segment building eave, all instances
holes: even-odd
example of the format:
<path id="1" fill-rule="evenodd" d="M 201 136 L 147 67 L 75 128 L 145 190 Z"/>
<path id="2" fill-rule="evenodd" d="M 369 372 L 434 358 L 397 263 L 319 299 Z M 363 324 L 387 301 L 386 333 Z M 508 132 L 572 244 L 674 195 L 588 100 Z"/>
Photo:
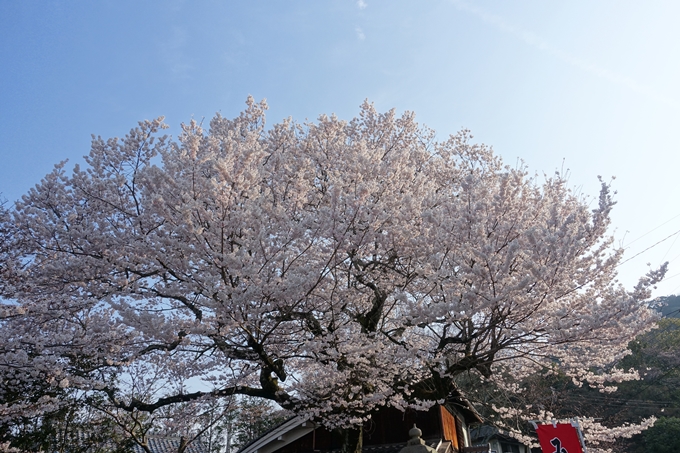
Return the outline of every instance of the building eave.
<path id="1" fill-rule="evenodd" d="M 298 439 L 311 432 L 316 428 L 316 424 L 300 416 L 296 416 L 279 425 L 252 442 L 243 447 L 238 453 L 270 453 L 289 444 Z"/>

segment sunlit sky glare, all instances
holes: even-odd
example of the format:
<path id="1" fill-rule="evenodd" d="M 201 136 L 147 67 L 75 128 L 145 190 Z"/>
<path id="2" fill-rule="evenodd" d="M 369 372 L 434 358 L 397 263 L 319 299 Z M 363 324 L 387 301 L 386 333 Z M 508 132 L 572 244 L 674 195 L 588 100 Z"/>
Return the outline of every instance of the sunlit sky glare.
<path id="1" fill-rule="evenodd" d="M 418 121 L 436 130 L 439 140 L 464 128 L 471 129 L 475 141 L 487 143 L 512 166 L 521 161 L 538 176 L 567 170 L 573 188 L 597 200 L 599 175 L 613 183 L 618 203 L 613 212 L 613 235 L 631 260 L 620 266 L 620 280 L 630 289 L 649 268 L 671 260 L 668 279 L 659 285 L 656 296 L 680 293 L 680 233 L 680 201 L 680 29 L 679 1 L 500 1 L 474 0 L 182 1 L 97 1 L 7 0 L 0 2 L 0 191 L 10 204 L 33 186 L 61 160 L 78 163 L 89 150 L 90 135 L 122 136 L 140 120 L 164 116 L 174 137 L 182 121 L 209 119 L 217 112 L 231 118 L 243 109 L 248 95 L 269 101 L 268 124 L 289 116 L 301 122 L 332 113 L 349 120 L 356 115 L 364 98 L 374 102 L 378 110 L 416 111 Z"/>

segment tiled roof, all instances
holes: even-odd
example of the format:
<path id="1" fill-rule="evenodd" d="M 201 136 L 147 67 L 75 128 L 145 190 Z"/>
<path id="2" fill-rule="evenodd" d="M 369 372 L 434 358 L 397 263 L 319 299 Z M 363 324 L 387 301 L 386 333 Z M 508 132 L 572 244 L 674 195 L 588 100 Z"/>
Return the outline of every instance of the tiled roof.
<path id="1" fill-rule="evenodd" d="M 286 424 L 295 423 L 295 419 L 301 424 L 305 419 L 298 416 L 292 416 L 286 419 L 279 423 L 271 427 L 262 433 L 256 438 L 252 439 L 240 448 L 237 453 L 242 453 L 240 452 L 246 449 L 259 440 L 267 436 L 273 432 L 276 431 L 281 427 Z"/>
<path id="2" fill-rule="evenodd" d="M 474 442 L 478 442 L 487 443 L 490 439 L 497 438 L 501 440 L 505 440 L 513 442 L 520 444 L 520 442 L 510 436 L 508 432 L 499 429 L 493 426 L 487 425 L 479 425 L 474 428 L 470 429 L 471 438 Z"/>
<path id="3" fill-rule="evenodd" d="M 362 453 L 399 453 L 406 445 L 405 441 L 400 443 L 390 444 L 366 445 L 362 445 Z M 341 453 L 341 449 L 334 449 L 332 450 L 323 450 L 323 453 Z M 433 448 L 437 447 L 438 442 L 426 442 L 427 445 Z M 309 453 L 318 453 L 320 450 L 315 450 L 314 452 L 310 451 Z"/>
<path id="4" fill-rule="evenodd" d="M 152 452 L 153 453 L 177 453 L 182 438 L 173 436 L 148 436 L 147 441 L 147 445 Z M 196 439 L 187 446 L 185 453 L 209 453 L 200 440 Z M 133 453 L 145 453 L 145 450 L 139 445 L 135 444 L 133 447 Z"/>

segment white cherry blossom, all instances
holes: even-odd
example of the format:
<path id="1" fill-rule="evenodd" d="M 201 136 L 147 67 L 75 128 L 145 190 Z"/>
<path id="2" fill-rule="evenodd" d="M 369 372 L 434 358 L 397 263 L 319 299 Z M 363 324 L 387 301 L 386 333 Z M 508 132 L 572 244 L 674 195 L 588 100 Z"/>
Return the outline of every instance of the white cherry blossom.
<path id="1" fill-rule="evenodd" d="M 500 382 L 508 375 L 518 378 L 555 366 L 578 381 L 601 385 L 635 377 L 635 373 L 611 368 L 634 336 L 650 327 L 657 315 L 645 305 L 651 286 L 663 276 L 665 268 L 644 277 L 638 286 L 628 291 L 616 282 L 616 268 L 623 255 L 608 235 L 613 200 L 605 183 L 593 208 L 586 199 L 573 193 L 562 174 L 539 179 L 522 167 L 510 167 L 465 130 L 439 143 L 431 131 L 416 124 L 413 114 L 379 113 L 367 102 L 349 123 L 328 115 L 303 125 L 289 119 L 266 129 L 264 104 L 249 99 L 247 108 L 237 119 L 213 118 L 208 130 L 190 121 L 176 141 L 161 136 L 162 119 L 143 122 L 122 139 L 94 139 L 85 165 L 68 172 L 63 162 L 20 200 L 1 222 L 10 234 L 3 257 L 2 371 L 21 381 L 40 380 L 86 392 L 101 392 L 116 411 L 153 411 L 176 404 L 240 394 L 266 398 L 337 427 L 364 421 L 378 406 L 425 407 L 455 393 L 454 377 L 471 369 Z M 154 372 L 143 393 L 122 379 L 144 368 Z M 18 404 L 1 406 L 0 417 L 35 409 Z"/>

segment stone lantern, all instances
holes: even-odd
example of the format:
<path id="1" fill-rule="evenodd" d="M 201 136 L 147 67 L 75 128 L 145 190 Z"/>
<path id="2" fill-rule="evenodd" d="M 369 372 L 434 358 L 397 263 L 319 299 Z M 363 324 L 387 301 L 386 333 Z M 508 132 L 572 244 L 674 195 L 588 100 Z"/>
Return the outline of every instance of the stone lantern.
<path id="1" fill-rule="evenodd" d="M 436 453 L 435 449 L 427 445 L 424 440 L 420 436 L 422 435 L 422 431 L 416 427 L 415 423 L 413 428 L 409 430 L 410 439 L 407 443 L 406 447 L 402 448 L 399 453 Z"/>

